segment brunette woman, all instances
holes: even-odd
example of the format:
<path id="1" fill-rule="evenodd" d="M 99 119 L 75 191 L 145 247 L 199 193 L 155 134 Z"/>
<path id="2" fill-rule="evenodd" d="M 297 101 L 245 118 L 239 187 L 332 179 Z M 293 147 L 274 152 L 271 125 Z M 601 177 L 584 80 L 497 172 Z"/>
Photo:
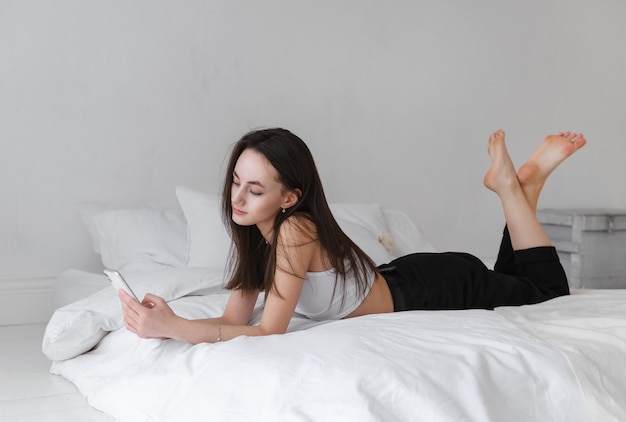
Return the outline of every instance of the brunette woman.
<path id="1" fill-rule="evenodd" d="M 276 128 L 250 132 L 234 145 L 225 178 L 222 196 L 222 214 L 234 246 L 230 261 L 227 286 L 232 292 L 222 317 L 191 321 L 177 316 L 162 298 L 148 293 L 141 304 L 120 291 L 126 327 L 141 337 L 177 339 L 193 343 L 226 341 L 241 335 L 253 336 L 285 333 L 294 311 L 318 321 L 355 317 L 369 314 L 422 309 L 492 309 L 497 306 L 533 304 L 569 293 L 567 280 L 555 250 L 535 215 L 539 194 L 549 174 L 566 158 L 587 143 L 581 134 L 564 132 L 548 136 L 517 173 L 505 147 L 503 130 L 490 135 L 488 151 L 493 164 L 484 177 L 485 186 L 496 193 L 501 200 L 506 224 L 495 269 L 488 270 L 478 258 L 464 253 L 418 253 L 399 258 L 379 267 L 353 242 L 343 233 L 330 211 L 312 155 L 303 141 L 285 129 Z M 265 292 L 264 309 L 258 325 L 248 325 L 260 292 Z"/>

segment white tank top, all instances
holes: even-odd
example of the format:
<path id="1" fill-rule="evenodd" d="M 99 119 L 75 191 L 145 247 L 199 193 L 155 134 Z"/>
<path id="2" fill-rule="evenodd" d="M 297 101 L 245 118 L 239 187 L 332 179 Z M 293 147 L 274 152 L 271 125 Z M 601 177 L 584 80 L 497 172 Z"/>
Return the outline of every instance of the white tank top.
<path id="1" fill-rule="evenodd" d="M 367 277 L 368 284 L 364 296 L 359 296 L 353 272 L 350 272 L 345 280 L 346 286 L 345 297 L 341 279 L 337 279 L 337 287 L 335 290 L 336 271 L 334 268 L 323 272 L 307 272 L 298 303 L 294 311 L 308 318 L 319 321 L 340 319 L 348 315 L 358 307 L 369 292 L 375 279 L 375 275 L 373 271 L 369 271 Z"/>

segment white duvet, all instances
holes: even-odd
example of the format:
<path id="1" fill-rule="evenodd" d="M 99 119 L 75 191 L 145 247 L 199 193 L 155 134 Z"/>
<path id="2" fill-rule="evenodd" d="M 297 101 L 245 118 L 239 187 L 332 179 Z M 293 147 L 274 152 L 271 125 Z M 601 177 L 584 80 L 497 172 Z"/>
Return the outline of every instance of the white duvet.
<path id="1" fill-rule="evenodd" d="M 191 345 L 171 340 L 142 340 L 121 327 L 102 338 L 93 350 L 73 358 L 53 362 L 51 371 L 72 381 L 93 406 L 121 421 L 414 421 L 551 421 L 626 420 L 626 407 L 621 403 L 626 387 L 626 291 L 589 291 L 537 305 L 484 311 L 421 311 L 376 315 L 318 324 L 295 315 L 288 334 L 263 337 L 242 337 L 217 344 Z M 169 302 L 178 314 L 191 318 L 220 315 L 228 296 L 220 290 L 201 296 L 186 296 Z M 46 336 L 57 335 L 47 346 L 47 353 L 53 354 L 72 333 L 87 327 L 73 326 L 60 330 L 61 320 L 52 318 Z M 118 309 L 117 297 L 104 291 L 97 301 L 107 301 L 109 326 L 122 322 L 112 309 Z M 93 331 L 97 318 L 88 319 Z"/>

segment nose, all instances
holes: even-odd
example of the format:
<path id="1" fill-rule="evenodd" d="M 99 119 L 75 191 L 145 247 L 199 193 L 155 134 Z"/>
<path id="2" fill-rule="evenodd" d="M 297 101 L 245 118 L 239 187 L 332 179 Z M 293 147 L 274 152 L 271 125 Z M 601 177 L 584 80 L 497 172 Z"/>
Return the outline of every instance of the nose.
<path id="1" fill-rule="evenodd" d="M 231 202 L 235 204 L 241 205 L 243 200 L 242 190 L 241 186 L 237 186 L 233 185 L 232 187 L 231 196 Z"/>

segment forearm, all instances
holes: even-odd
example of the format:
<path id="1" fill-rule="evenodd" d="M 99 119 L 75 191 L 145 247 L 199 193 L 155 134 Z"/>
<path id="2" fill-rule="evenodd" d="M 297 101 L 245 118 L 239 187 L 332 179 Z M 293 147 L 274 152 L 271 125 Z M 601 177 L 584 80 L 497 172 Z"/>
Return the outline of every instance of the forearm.
<path id="1" fill-rule="evenodd" d="M 220 341 L 227 341 L 239 336 L 259 336 L 285 333 L 287 329 L 295 308 L 296 303 L 301 289 L 302 279 L 293 277 L 287 284 L 292 285 L 293 281 L 300 282 L 293 292 L 289 292 L 287 286 L 281 287 L 281 291 L 290 293 L 291 301 L 287 301 L 276 295 L 270 295 L 266 300 L 262 316 L 258 325 L 248 326 L 259 295 L 259 291 L 249 292 L 233 291 L 222 316 L 218 318 L 190 320 L 174 315 L 168 322 L 165 328 L 163 337 L 171 338 L 195 344 L 204 342 L 213 343 Z"/>
<path id="2" fill-rule="evenodd" d="M 195 344 L 207 342 L 208 343 L 214 343 L 220 341 L 227 341 L 239 336 L 260 336 L 280 333 L 274 330 L 269 330 L 259 325 L 255 326 L 237 325 L 230 325 L 222 318 L 191 320 L 180 318 L 176 322 L 172 327 L 168 337 L 178 340 Z"/>

